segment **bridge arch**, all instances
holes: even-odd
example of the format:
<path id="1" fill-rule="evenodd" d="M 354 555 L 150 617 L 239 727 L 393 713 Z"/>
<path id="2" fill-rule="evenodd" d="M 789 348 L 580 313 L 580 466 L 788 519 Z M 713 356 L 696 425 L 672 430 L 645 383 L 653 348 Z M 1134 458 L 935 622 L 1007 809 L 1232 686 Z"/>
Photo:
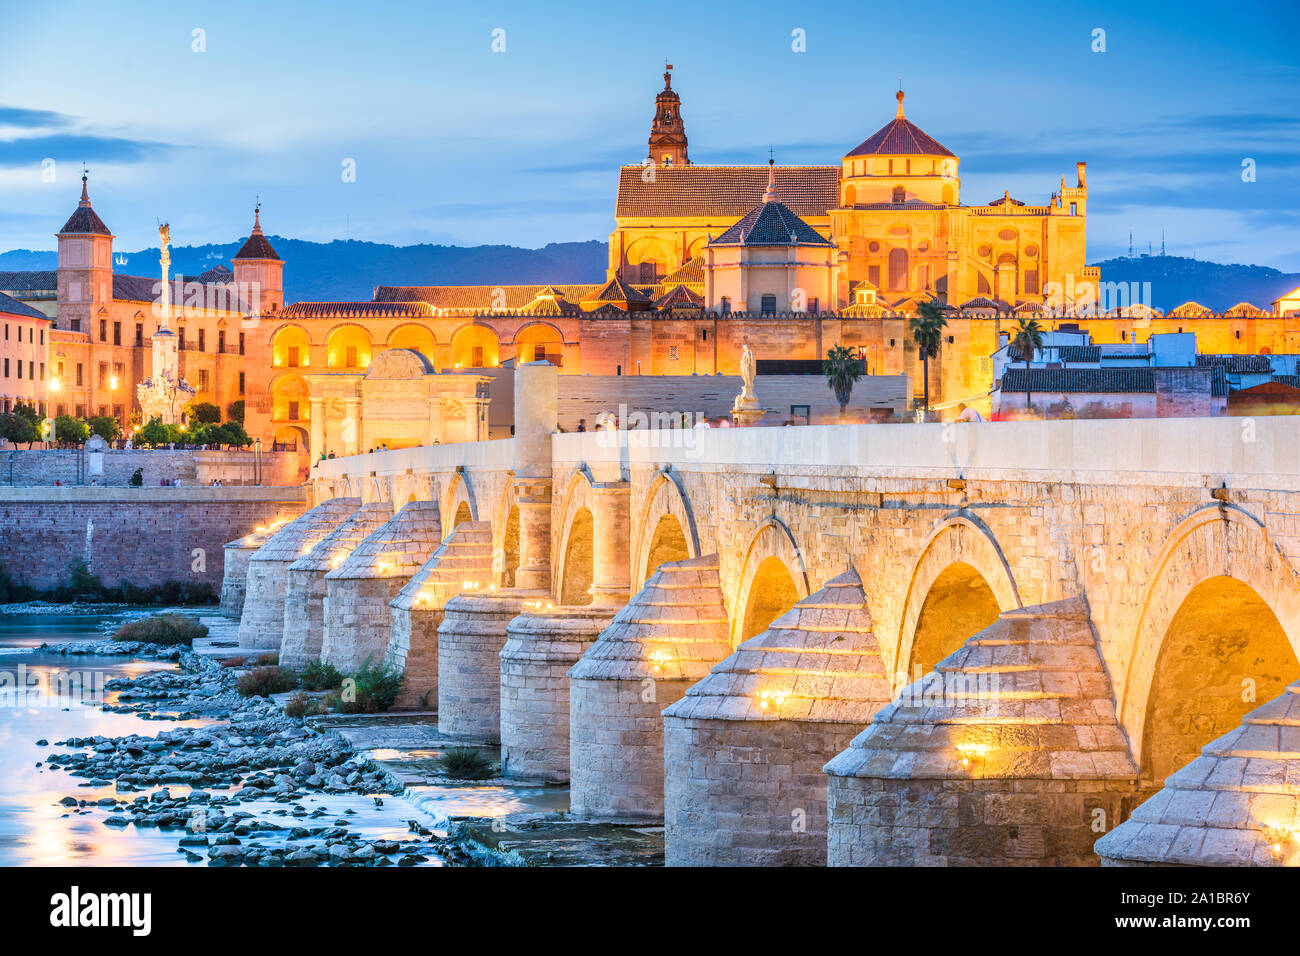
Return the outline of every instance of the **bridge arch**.
<path id="1" fill-rule="evenodd" d="M 579 470 L 569 480 L 562 499 L 560 514 L 561 532 L 556 538 L 556 550 L 552 557 L 554 592 L 559 603 L 563 605 L 587 605 L 593 600 L 588 592 L 594 577 L 594 532 L 592 508 L 592 482 L 586 470 Z"/>
<path id="2" fill-rule="evenodd" d="M 915 679 L 918 668 L 924 674 L 964 640 L 995 621 L 999 612 L 1023 606 L 1009 563 L 990 529 L 975 515 L 959 512 L 944 519 L 931 533 L 922 548 L 907 588 L 893 666 L 897 675 L 895 691 Z"/>
<path id="3" fill-rule="evenodd" d="M 1194 758 L 1203 745 L 1237 727 L 1246 713 L 1276 696 L 1300 674 L 1300 593 L 1295 570 L 1270 540 L 1263 522 L 1246 510 L 1227 503 L 1201 506 L 1172 530 L 1155 562 L 1141 610 L 1120 700 L 1119 719 L 1127 734 L 1145 786 L 1159 786 L 1165 777 Z"/>
<path id="4" fill-rule="evenodd" d="M 788 526 L 775 516 L 770 516 L 760 525 L 752 539 L 742 564 L 738 587 L 731 611 L 731 643 L 734 647 L 764 630 L 772 621 L 810 593 L 804 557 Z"/>
<path id="5" fill-rule="evenodd" d="M 513 587 L 519 563 L 519 513 L 513 471 L 508 478 L 492 524 L 493 548 L 493 578 L 498 587 Z"/>
<path id="6" fill-rule="evenodd" d="M 446 486 L 441 513 L 444 517 L 449 516 L 450 524 L 444 526 L 443 531 L 448 536 L 461 522 L 469 520 L 478 520 L 478 511 L 472 487 L 466 472 L 456 472 Z"/>
<path id="7" fill-rule="evenodd" d="M 663 471 L 652 481 L 637 522 L 632 569 L 632 592 L 639 590 L 662 561 L 699 557 L 701 551 L 694 513 L 685 490 L 678 476 L 669 471 Z"/>

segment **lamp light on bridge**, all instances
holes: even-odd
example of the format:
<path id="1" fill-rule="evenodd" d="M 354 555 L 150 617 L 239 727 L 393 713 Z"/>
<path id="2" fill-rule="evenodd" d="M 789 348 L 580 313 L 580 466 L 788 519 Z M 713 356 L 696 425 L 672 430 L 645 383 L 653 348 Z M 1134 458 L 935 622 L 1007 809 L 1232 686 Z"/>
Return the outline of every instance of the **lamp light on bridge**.
<path id="1" fill-rule="evenodd" d="M 651 662 L 653 670 L 657 673 L 661 671 L 664 664 L 669 662 L 671 658 L 666 652 L 660 651 L 656 651 L 649 654 L 649 661 Z"/>
<path id="2" fill-rule="evenodd" d="M 336 568 L 340 566 L 346 558 L 345 554 L 334 555 L 331 561 L 331 567 Z"/>
<path id="3" fill-rule="evenodd" d="M 760 708 L 767 709 L 774 707 L 778 707 L 784 703 L 789 696 L 789 692 L 784 690 L 764 690 L 757 693 L 757 697 L 759 701 Z"/>
<path id="4" fill-rule="evenodd" d="M 477 581 L 462 581 L 462 591 L 476 591 L 480 589 L 481 583 Z"/>
<path id="5" fill-rule="evenodd" d="M 976 769 L 982 765 L 991 747 L 983 744 L 969 744 L 957 744 L 956 749 L 960 763 L 963 767 L 969 769 Z"/>
<path id="6" fill-rule="evenodd" d="M 1280 858 L 1295 837 L 1295 828 L 1291 826 L 1274 822 L 1260 824 L 1260 830 L 1269 846 L 1270 850 L 1275 858 Z"/>
<path id="7" fill-rule="evenodd" d="M 380 574 L 384 574 L 392 570 L 396 565 L 391 561 L 380 561 L 377 566 L 377 569 Z"/>

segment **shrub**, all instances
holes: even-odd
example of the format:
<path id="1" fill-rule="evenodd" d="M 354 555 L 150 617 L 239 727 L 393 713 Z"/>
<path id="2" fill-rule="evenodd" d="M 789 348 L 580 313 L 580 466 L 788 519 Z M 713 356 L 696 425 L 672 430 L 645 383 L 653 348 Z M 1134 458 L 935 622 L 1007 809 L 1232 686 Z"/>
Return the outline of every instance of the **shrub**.
<path id="1" fill-rule="evenodd" d="M 457 779 L 483 779 L 493 776 L 494 765 L 479 748 L 463 747 L 448 750 L 438 762 L 440 768 L 445 775 Z"/>
<path id="2" fill-rule="evenodd" d="M 154 417 L 137 432 L 137 444 L 144 446 L 151 446 L 156 447 L 176 442 L 178 437 L 178 432 L 175 426 L 166 425 L 162 423 L 160 418 Z"/>
<path id="3" fill-rule="evenodd" d="M 343 675 L 331 664 L 317 660 L 310 663 L 299 674 L 299 684 L 306 691 L 320 691 L 336 689 L 340 687 L 343 681 Z"/>
<path id="4" fill-rule="evenodd" d="M 13 578 L 4 565 L 0 563 L 0 604 L 30 601 L 39 599 L 39 592 L 34 588 Z"/>
<path id="5" fill-rule="evenodd" d="M 89 425 L 84 421 L 67 415 L 60 415 L 55 420 L 55 437 L 58 442 L 76 445 L 84 443 L 89 437 L 90 433 Z"/>
<path id="6" fill-rule="evenodd" d="M 344 682 L 337 709 L 345 713 L 375 713 L 389 710 L 397 698 L 402 682 L 402 674 L 392 664 L 385 662 L 375 667 L 368 657 L 354 676 L 348 681 Z"/>
<path id="7" fill-rule="evenodd" d="M 244 697 L 257 696 L 268 696 L 288 691 L 294 688 L 296 681 L 292 672 L 279 666 L 265 666 L 256 668 L 240 676 L 237 685 L 237 692 Z"/>
<path id="8" fill-rule="evenodd" d="M 188 416 L 193 423 L 216 423 L 220 421 L 221 411 L 216 404 L 209 402 L 197 402 L 191 404 L 188 410 Z"/>
<path id="9" fill-rule="evenodd" d="M 245 401 L 241 399 L 228 404 L 226 410 L 228 420 L 236 422 L 243 425 L 245 418 Z"/>
<path id="10" fill-rule="evenodd" d="M 110 442 L 119 437 L 120 433 L 120 426 L 116 418 L 105 416 L 96 416 L 89 419 L 88 424 L 90 432 Z"/>
<path id="11" fill-rule="evenodd" d="M 235 447 L 244 447 L 253 443 L 241 423 L 231 420 L 222 425 L 217 427 L 217 432 L 220 437 L 216 439 L 219 443 Z"/>
<path id="12" fill-rule="evenodd" d="M 269 651 L 258 655 L 253 662 L 255 666 L 274 666 L 279 664 L 279 653 L 274 651 Z"/>
<path id="13" fill-rule="evenodd" d="M 135 641 L 163 645 L 183 645 L 192 646 L 194 640 L 206 636 L 209 629 L 193 617 L 184 614 L 166 613 L 130 621 L 119 627 L 113 635 L 114 641 Z"/>
<path id="14" fill-rule="evenodd" d="M 11 413 L 0 416 L 0 436 L 16 445 L 25 443 L 29 446 L 40 438 L 39 426 L 32 420 L 16 411 Z"/>
<path id="15" fill-rule="evenodd" d="M 242 667 L 247 663 L 246 658 L 241 656 L 231 656 L 220 660 L 220 667 L 227 669 L 232 669 Z"/>
<path id="16" fill-rule="evenodd" d="M 141 487 L 143 484 L 143 468 L 137 468 L 132 474 L 129 480 L 129 485 L 133 487 Z"/>
<path id="17" fill-rule="evenodd" d="M 294 693 L 285 704 L 284 709 L 286 716 L 297 718 L 308 716 L 314 716 L 324 712 L 324 706 L 320 700 L 309 696 L 301 691 Z"/>

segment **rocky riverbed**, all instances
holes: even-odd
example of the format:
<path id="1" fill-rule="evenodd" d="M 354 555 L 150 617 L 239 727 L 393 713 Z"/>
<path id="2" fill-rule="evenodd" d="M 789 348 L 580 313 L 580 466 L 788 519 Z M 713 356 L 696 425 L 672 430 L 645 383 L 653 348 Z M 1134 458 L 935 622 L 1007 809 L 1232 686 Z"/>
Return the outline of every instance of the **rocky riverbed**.
<path id="1" fill-rule="evenodd" d="M 52 655 L 127 656 L 142 660 L 175 663 L 180 668 L 109 680 L 104 690 L 116 692 L 116 702 L 100 704 L 103 710 L 131 714 L 145 720 L 205 719 L 205 726 L 172 728 L 155 735 L 70 737 L 53 743 L 41 765 L 84 780 L 79 786 L 101 788 L 114 784 L 117 795 L 88 800 L 71 794 L 62 799 L 68 816 L 102 812 L 105 826 L 176 830 L 179 852 L 192 863 L 206 859 L 209 866 L 410 866 L 432 862 L 453 864 L 471 862 L 460 847 L 412 820 L 409 836 L 399 839 L 368 839 L 356 834 L 359 811 L 351 806 L 341 812 L 306 805 L 320 795 L 372 799 L 374 808 L 401 799 L 399 786 L 338 736 L 320 732 L 284 714 L 274 702 L 264 697 L 242 698 L 235 689 L 238 672 L 186 649 L 109 640 L 41 645 L 40 652 Z"/>

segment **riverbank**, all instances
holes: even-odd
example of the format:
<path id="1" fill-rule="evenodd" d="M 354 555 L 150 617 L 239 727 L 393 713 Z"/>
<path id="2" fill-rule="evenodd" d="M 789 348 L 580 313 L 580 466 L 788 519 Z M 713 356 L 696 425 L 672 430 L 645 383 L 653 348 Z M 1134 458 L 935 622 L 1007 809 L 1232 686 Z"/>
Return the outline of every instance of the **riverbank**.
<path id="1" fill-rule="evenodd" d="M 39 653 L 77 658 L 125 656 L 144 661 L 177 664 L 177 668 L 110 680 L 103 687 L 116 695 L 113 703 L 100 703 L 103 710 L 151 721 L 206 720 L 204 726 L 175 726 L 156 735 L 70 737 L 53 743 L 44 769 L 62 771 L 91 788 L 115 787 L 115 794 L 92 800 L 70 794 L 61 800 L 69 815 L 102 814 L 104 826 L 173 829 L 185 860 L 219 866 L 412 865 L 451 862 L 461 855 L 418 819 L 408 822 L 409 836 L 379 839 L 362 836 L 356 825 L 364 807 L 378 812 L 388 800 L 400 805 L 400 787 L 339 736 L 318 731 L 284 714 L 272 700 L 260 697 L 243 698 L 235 691 L 236 671 L 190 649 L 108 641 L 80 641 L 41 645 Z M 339 813 L 319 804 L 322 798 L 340 798 L 349 805 Z"/>

